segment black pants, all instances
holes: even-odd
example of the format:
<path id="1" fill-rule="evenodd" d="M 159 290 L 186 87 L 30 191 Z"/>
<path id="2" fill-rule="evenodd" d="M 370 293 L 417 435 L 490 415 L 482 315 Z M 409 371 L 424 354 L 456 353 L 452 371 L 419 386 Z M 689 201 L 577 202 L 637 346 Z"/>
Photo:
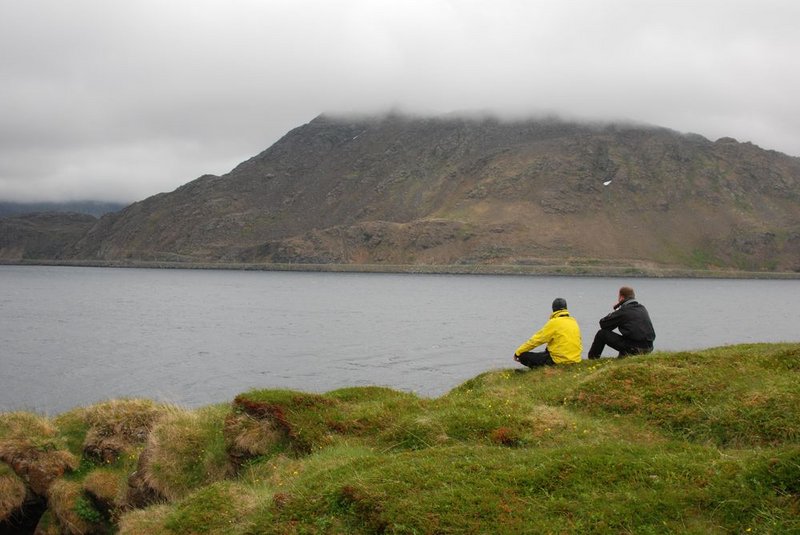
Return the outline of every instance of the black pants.
<path id="1" fill-rule="evenodd" d="M 625 338 L 621 335 L 609 330 L 600 329 L 597 333 L 591 346 L 588 353 L 588 357 L 592 359 L 600 357 L 605 346 L 607 345 L 619 352 L 619 357 L 649 353 L 653 351 L 653 345 L 647 342 L 635 341 Z"/>
<path id="2" fill-rule="evenodd" d="M 546 350 L 541 352 L 533 352 L 531 351 L 523 353 L 518 356 L 518 361 L 522 364 L 530 368 L 548 365 L 553 365 L 555 364 L 550 355 L 549 351 Z"/>

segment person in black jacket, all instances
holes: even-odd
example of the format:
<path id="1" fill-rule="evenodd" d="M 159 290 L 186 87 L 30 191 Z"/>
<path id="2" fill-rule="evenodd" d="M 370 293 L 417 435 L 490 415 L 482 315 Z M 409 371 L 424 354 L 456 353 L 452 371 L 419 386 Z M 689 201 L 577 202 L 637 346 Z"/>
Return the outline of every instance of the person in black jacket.
<path id="1" fill-rule="evenodd" d="M 632 288 L 626 286 L 619 289 L 618 301 L 614 306 L 614 310 L 599 321 L 600 327 L 588 352 L 588 359 L 596 359 L 600 357 L 605 346 L 608 345 L 619 352 L 619 357 L 653 352 L 653 344 L 656 335 L 650 318 L 647 309 L 635 300 L 635 294 Z M 614 329 L 618 329 L 620 334 L 613 332 Z"/>

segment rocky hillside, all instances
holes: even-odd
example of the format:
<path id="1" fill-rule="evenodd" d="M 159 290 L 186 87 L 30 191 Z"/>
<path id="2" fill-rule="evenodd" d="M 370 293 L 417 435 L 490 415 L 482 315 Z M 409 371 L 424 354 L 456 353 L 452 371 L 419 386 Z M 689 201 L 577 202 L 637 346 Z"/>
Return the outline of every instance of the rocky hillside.
<path id="1" fill-rule="evenodd" d="M 223 176 L 203 176 L 170 193 L 157 195 L 101 218 L 80 240 L 64 246 L 63 257 L 96 260 L 280 263 L 561 265 L 709 268 L 800 271 L 800 159 L 727 138 L 713 141 L 660 128 L 616 124 L 590 125 L 551 120 L 505 122 L 488 118 L 416 118 L 394 115 L 358 118 L 322 116 L 292 131 L 268 149 Z"/>
<path id="2" fill-rule="evenodd" d="M 97 219 L 91 215 L 72 213 L 43 212 L 0 218 L 0 260 L 37 259 L 61 259 L 66 244 L 71 244 L 82 238 L 97 223 Z"/>

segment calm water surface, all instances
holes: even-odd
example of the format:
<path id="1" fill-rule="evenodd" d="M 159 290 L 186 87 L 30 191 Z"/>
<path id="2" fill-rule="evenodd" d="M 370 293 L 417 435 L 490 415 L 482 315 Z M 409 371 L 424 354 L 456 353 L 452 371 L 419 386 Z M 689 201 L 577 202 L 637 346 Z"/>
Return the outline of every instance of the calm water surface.
<path id="1" fill-rule="evenodd" d="M 553 297 L 563 296 L 583 329 L 584 357 L 597 326 L 597 320 L 609 312 L 619 286 L 630 283 L 650 312 L 657 332 L 656 349 L 679 350 L 747 342 L 799 341 L 798 320 L 800 281 L 772 281 L 416 275 L 348 274 L 0 266 L 0 411 L 31 410 L 52 414 L 113 397 L 142 397 L 193 406 L 226 401 L 251 388 L 285 388 L 321 392 L 347 386 L 382 385 L 435 397 L 487 369 L 519 366 L 510 359 L 514 349 L 546 321 Z"/>

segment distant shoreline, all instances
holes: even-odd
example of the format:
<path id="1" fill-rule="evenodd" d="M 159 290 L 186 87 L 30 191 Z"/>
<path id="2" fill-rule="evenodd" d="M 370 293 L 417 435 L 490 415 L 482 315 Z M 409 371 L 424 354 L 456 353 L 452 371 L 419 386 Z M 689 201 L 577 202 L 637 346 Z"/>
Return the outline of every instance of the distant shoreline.
<path id="1" fill-rule="evenodd" d="M 0 260 L 0 265 L 87 267 L 157 269 L 182 269 L 260 271 L 276 271 L 350 273 L 438 274 L 544 276 L 595 277 L 675 278 L 744 279 L 764 279 L 791 280 L 800 279 L 800 272 L 771 272 L 728 270 L 698 270 L 686 268 L 658 268 L 625 266 L 567 265 L 487 265 L 483 264 L 463 265 L 407 265 L 351 264 L 250 263 L 149 261 L 133 260 Z"/>

